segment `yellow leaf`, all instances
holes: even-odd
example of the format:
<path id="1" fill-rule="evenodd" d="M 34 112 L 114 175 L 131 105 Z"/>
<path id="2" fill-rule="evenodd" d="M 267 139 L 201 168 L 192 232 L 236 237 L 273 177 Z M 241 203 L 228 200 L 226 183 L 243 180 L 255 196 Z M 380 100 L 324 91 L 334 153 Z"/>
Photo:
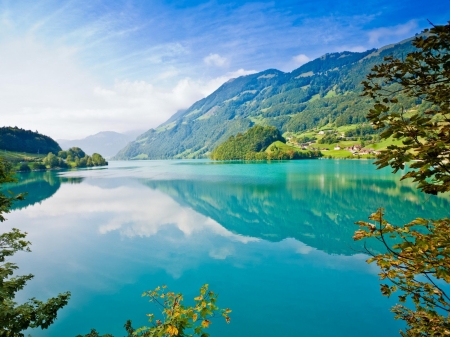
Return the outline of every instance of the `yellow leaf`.
<path id="1" fill-rule="evenodd" d="M 196 301 L 200 301 L 204 298 L 201 296 L 199 296 L 193 299 Z"/>
<path id="2" fill-rule="evenodd" d="M 194 314 L 192 318 L 193 322 L 195 322 L 197 320 L 198 316 L 197 314 Z"/>
<path id="3" fill-rule="evenodd" d="M 201 325 L 203 326 L 201 327 L 207 328 L 208 328 L 208 327 L 211 323 L 210 321 L 205 319 L 206 320 L 203 320 Z"/>
<path id="4" fill-rule="evenodd" d="M 166 329 L 167 334 L 168 332 L 171 336 L 176 335 L 174 336 L 178 335 L 178 329 L 174 326 L 168 326 L 167 331 Z"/>

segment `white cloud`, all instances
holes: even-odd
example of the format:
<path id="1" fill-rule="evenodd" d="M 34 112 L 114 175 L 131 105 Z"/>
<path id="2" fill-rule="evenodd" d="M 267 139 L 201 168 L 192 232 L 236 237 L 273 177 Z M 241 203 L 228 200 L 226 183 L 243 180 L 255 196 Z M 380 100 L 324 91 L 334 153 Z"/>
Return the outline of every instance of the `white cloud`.
<path id="1" fill-rule="evenodd" d="M 407 22 L 407 23 L 389 27 L 383 27 L 372 30 L 368 32 L 369 40 L 369 45 L 376 45 L 380 43 L 380 39 L 392 37 L 398 38 L 409 37 L 412 33 L 417 27 L 417 22 L 414 20 Z"/>
<path id="2" fill-rule="evenodd" d="M 142 80 L 117 79 L 111 84 L 100 83 L 82 68 L 77 59 L 76 49 L 70 48 L 61 48 L 44 46 L 31 38 L 21 38 L 12 42 L 2 43 L 2 62 L 0 62 L 0 89 L 2 96 L 0 103 L 0 114 L 1 126 L 16 126 L 41 132 L 54 138 L 77 139 L 102 131 L 123 131 L 155 127 L 162 123 L 178 110 L 187 108 L 198 100 L 208 95 L 229 79 L 255 72 L 242 69 L 213 78 L 202 78 L 194 79 L 189 77 L 179 78 L 178 68 L 162 69 L 159 76 L 155 76 L 155 84 Z"/>
<path id="3" fill-rule="evenodd" d="M 76 185 L 69 188 L 61 188 L 58 192 L 59 197 L 57 207 L 51 202 L 43 203 L 41 207 L 33 207 L 26 211 L 29 218 L 48 218 L 83 214 L 83 216 L 102 213 L 110 215 L 98 227 L 98 233 L 105 234 L 116 231 L 126 237 L 148 237 L 153 236 L 166 228 L 175 226 L 187 237 L 195 234 L 208 232 L 215 235 L 228 238 L 233 241 L 244 243 L 259 241 L 256 238 L 235 234 L 226 229 L 214 220 L 197 212 L 190 208 L 178 205 L 172 198 L 159 191 L 146 188 L 139 188 L 119 187 L 112 189 L 105 189 L 91 185 Z M 218 249 L 210 256 L 221 259 L 232 253 Z M 122 200 L 127 200 L 126 204 Z"/>
<path id="4" fill-rule="evenodd" d="M 310 61 L 310 58 L 304 54 L 300 54 L 298 55 L 293 57 L 293 61 L 296 65 L 298 67 Z"/>
<path id="5" fill-rule="evenodd" d="M 280 67 L 282 71 L 290 72 L 291 71 L 310 61 L 312 59 L 311 58 L 304 54 L 299 54 L 295 56 L 294 56 L 287 62 L 286 62 Z"/>
<path id="6" fill-rule="evenodd" d="M 227 58 L 223 57 L 222 57 L 218 54 L 209 54 L 208 56 L 203 59 L 204 63 L 210 66 L 212 65 L 215 66 L 219 67 L 223 67 L 228 65 L 228 61 Z"/>

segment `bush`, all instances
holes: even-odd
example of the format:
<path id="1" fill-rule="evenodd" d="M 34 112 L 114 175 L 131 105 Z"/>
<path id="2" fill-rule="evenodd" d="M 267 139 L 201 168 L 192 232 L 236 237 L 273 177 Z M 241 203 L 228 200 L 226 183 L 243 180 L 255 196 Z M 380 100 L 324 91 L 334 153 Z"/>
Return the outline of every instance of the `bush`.
<path id="1" fill-rule="evenodd" d="M 33 163 L 32 166 L 33 170 L 45 170 L 46 168 L 46 166 L 44 164 L 37 162 Z"/>
<path id="2" fill-rule="evenodd" d="M 31 170 L 27 163 L 22 163 L 19 168 L 19 171 L 23 172 L 27 172 L 31 171 Z"/>

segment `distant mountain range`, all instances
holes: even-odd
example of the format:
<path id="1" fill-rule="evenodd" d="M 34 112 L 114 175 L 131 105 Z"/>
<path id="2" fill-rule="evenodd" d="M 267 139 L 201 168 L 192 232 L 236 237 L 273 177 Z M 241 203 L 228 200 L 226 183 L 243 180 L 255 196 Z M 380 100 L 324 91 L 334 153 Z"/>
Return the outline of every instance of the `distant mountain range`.
<path id="1" fill-rule="evenodd" d="M 366 121 L 365 117 L 371 105 L 370 99 L 360 96 L 362 89 L 361 83 L 374 65 L 382 62 L 385 56 L 401 57 L 414 50 L 412 38 L 378 49 L 374 49 L 363 52 L 344 52 L 327 54 L 303 65 L 290 73 L 272 69 L 230 80 L 210 95 L 194 104 L 186 110 L 178 112 L 167 121 L 155 129 L 150 129 L 131 142 L 113 158 L 118 159 L 155 159 L 178 158 L 199 158 L 207 156 L 216 146 L 239 132 L 243 132 L 255 124 L 275 126 L 284 133 L 299 133 L 313 128 L 331 125 L 335 127 L 362 123 Z M 421 103 L 405 97 L 402 101 L 403 107 L 407 109 Z"/>
<path id="2" fill-rule="evenodd" d="M 144 130 L 135 130 L 130 132 L 121 133 L 110 131 L 105 131 L 77 140 L 66 140 L 62 139 L 56 140 L 62 149 L 66 150 L 72 147 L 81 147 L 88 155 L 92 155 L 94 153 L 98 153 L 107 158 L 109 158 L 115 155 L 130 142 L 136 139 L 136 137 L 144 132 Z"/>

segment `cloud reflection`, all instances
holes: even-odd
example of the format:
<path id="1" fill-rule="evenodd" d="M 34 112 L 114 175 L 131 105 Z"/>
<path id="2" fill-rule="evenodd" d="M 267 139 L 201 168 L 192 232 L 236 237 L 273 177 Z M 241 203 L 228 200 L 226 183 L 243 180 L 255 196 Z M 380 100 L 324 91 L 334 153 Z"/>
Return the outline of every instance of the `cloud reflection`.
<path id="1" fill-rule="evenodd" d="M 66 186 L 59 191 L 58 198 L 44 204 L 40 207 L 30 208 L 27 212 L 27 216 L 33 218 L 43 218 L 79 216 L 86 218 L 101 215 L 101 220 L 97 225 L 97 229 L 100 234 L 106 234 L 117 231 L 123 236 L 130 238 L 137 236 L 142 237 L 152 237 L 165 228 L 170 226 L 178 229 L 187 237 L 207 232 L 216 235 L 228 238 L 234 241 L 246 243 L 260 239 L 235 234 L 225 228 L 211 218 L 196 212 L 190 207 L 180 205 L 169 196 L 157 190 L 153 190 L 139 185 L 129 186 L 123 186 L 107 189 L 95 185 L 95 180 L 89 184 Z"/>

